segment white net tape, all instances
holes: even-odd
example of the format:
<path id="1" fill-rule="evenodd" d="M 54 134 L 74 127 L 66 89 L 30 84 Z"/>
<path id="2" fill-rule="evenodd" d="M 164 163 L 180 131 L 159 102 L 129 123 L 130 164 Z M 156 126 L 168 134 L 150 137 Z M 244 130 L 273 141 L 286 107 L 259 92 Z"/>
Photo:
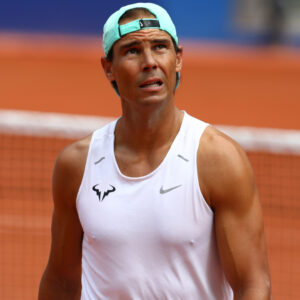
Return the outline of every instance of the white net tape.
<path id="1" fill-rule="evenodd" d="M 94 130 L 103 126 L 114 119 L 113 118 L 92 116 L 72 115 L 68 114 L 48 113 L 8 110 L 0 110 L 0 132 L 12 134 L 39 136 L 70 138 L 80 138 L 90 133 Z M 237 141 L 245 150 L 252 151 L 259 151 L 277 153 L 287 153 L 300 155 L 300 131 L 296 130 L 273 129 L 216 125 L 216 127 Z"/>

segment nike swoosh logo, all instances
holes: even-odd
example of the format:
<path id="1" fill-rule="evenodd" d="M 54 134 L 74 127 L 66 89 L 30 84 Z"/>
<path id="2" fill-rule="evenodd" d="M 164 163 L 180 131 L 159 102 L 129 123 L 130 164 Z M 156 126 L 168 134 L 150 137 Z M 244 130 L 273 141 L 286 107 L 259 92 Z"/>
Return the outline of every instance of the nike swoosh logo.
<path id="1" fill-rule="evenodd" d="M 183 185 L 178 185 L 173 187 L 172 187 L 168 189 L 163 189 L 163 186 L 161 186 L 160 190 L 160 194 L 164 194 L 169 192 L 175 189 L 180 187 L 181 186 Z"/>

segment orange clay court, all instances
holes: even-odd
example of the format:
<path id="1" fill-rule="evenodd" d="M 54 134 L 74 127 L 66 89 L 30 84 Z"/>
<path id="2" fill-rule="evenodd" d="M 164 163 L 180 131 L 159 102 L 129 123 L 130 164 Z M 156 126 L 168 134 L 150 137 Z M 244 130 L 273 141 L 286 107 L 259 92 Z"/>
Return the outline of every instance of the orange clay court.
<path id="1" fill-rule="evenodd" d="M 217 45 L 209 46 L 186 44 L 181 84 L 176 96 L 178 106 L 194 116 L 213 124 L 290 129 L 300 129 L 300 54 L 292 50 L 275 48 L 245 49 Z M 49 138 L 5 136 L 0 134 L 0 177 L 1 181 L 0 190 L 0 298 L 12 300 L 19 299 L 27 300 L 36 298 L 40 277 L 47 261 L 50 243 L 50 228 L 52 208 L 51 197 L 51 174 L 56 155 L 71 140 Z M 100 63 L 101 47 L 99 39 L 89 38 L 76 40 L 59 38 L 55 40 L 43 39 L 39 40 L 26 38 L 21 36 L 5 36 L 0 38 L 0 109 L 26 110 L 115 117 L 119 116 L 121 111 L 118 99 L 105 77 Z M 267 154 L 251 152 L 249 156 L 255 172 L 263 204 L 274 300 L 300 299 L 300 191 L 300 156 L 294 155 Z M 281 185 L 287 186 L 283 193 L 275 188 Z M 23 186 L 23 190 L 19 190 L 13 186 L 13 182 Z M 33 183 L 41 188 L 37 191 L 32 191 Z M 47 159 L 43 164 L 43 169 L 39 172 L 41 163 L 46 155 Z M 18 166 L 22 160 L 22 169 Z M 277 175 L 271 178 L 270 173 Z M 47 152 L 52 146 L 54 150 Z"/>

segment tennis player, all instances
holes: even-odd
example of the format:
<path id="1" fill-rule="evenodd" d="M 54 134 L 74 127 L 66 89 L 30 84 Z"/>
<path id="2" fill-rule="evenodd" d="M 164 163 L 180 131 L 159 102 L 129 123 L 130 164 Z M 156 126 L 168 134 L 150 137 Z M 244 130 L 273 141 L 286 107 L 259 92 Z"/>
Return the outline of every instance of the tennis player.
<path id="1" fill-rule="evenodd" d="M 39 299 L 68 299 L 173 300 L 177 299 L 188 300 L 262 300 L 271 298 L 269 275 L 261 207 L 251 167 L 244 152 L 238 144 L 208 124 L 193 117 L 176 107 L 174 101 L 175 91 L 179 84 L 182 64 L 182 48 L 179 44 L 174 25 L 167 12 L 158 5 L 147 3 L 138 3 L 123 7 L 111 15 L 104 26 L 103 45 L 105 54 L 102 63 L 107 78 L 120 97 L 123 114 L 119 119 L 96 131 L 90 136 L 67 147 L 59 156 L 56 163 L 53 179 L 54 210 L 52 228 L 52 243 L 49 261 L 40 284 Z"/>

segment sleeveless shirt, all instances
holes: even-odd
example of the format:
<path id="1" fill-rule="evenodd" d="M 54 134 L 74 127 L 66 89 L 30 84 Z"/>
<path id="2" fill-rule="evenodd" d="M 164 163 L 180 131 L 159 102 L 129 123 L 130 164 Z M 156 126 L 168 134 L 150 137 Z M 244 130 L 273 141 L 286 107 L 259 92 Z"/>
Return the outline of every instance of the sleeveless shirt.
<path id="1" fill-rule="evenodd" d="M 214 229 L 213 212 L 206 202 L 199 187 L 197 167 L 197 152 L 201 136 L 208 124 L 196 119 L 185 113 L 180 129 L 167 154 L 159 166 L 149 174 L 139 177 L 129 177 L 122 174 L 118 167 L 114 154 L 114 139 L 115 121 L 94 132 L 90 144 L 83 176 L 76 200 L 78 214 L 84 233 L 82 247 L 82 285 L 81 300 L 105 299 L 114 300 L 218 300 L 233 300 L 233 293 L 225 278 L 218 254 Z"/>

